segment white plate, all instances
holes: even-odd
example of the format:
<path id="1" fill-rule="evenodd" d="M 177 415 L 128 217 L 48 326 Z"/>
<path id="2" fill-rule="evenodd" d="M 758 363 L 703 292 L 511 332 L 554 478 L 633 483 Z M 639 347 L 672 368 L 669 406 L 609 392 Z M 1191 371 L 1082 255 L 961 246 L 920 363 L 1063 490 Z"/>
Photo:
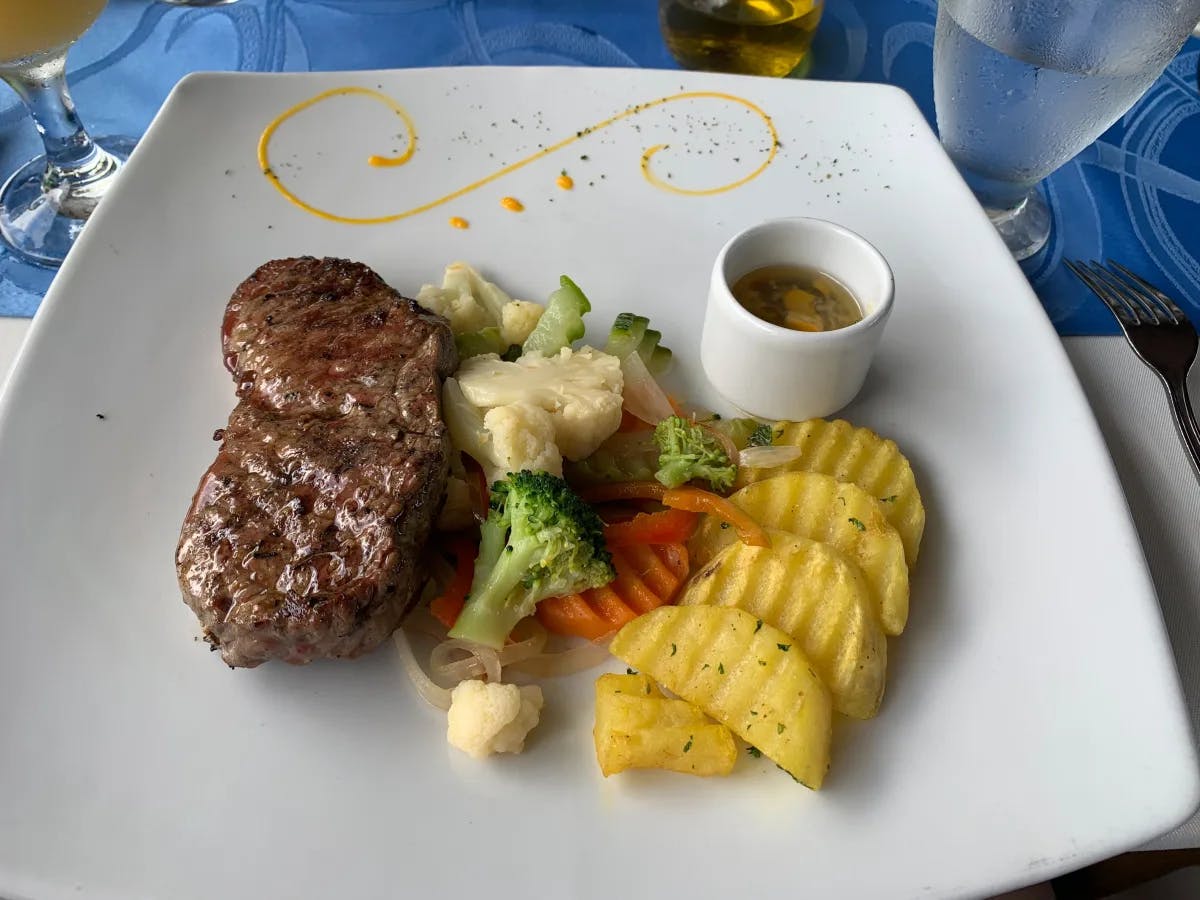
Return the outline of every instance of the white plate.
<path id="1" fill-rule="evenodd" d="M 199 75 L 180 84 L 61 273 L 37 318 L 0 411 L 0 583 L 4 645 L 0 669 L 0 895 L 22 898 L 165 898 L 496 897 L 977 896 L 1036 881 L 1142 843 L 1186 818 L 1200 798 L 1195 755 L 1159 611 L 1116 477 L 1068 361 L 1036 300 L 909 99 L 892 88 L 633 71 L 477 69 L 324 75 Z M 230 671 L 208 652 L 174 582 L 173 552 L 182 516 L 234 398 L 218 348 L 218 326 L 229 291 L 262 260 L 296 253 L 342 255 L 365 261 L 410 294 L 453 259 L 470 259 L 520 297 L 542 298 L 566 271 L 594 298 L 594 335 L 622 308 L 650 314 L 677 353 L 676 386 L 698 401 L 713 401 L 695 354 L 710 263 L 727 236 L 760 219 L 797 214 L 832 218 L 878 245 L 896 270 L 897 304 L 864 393 L 845 415 L 895 438 L 912 458 L 930 514 L 907 634 L 892 644 L 887 700 L 877 721 L 838 724 L 832 773 L 817 795 L 749 757 L 727 781 L 642 773 L 602 780 L 592 757 L 589 676 L 547 685 L 549 708 L 525 755 L 475 763 L 445 745 L 443 716 L 419 704 L 388 649 L 356 662 Z M 770 154 L 764 123 L 729 99 L 685 100 L 638 114 L 437 210 L 383 226 L 323 222 L 287 204 L 258 171 L 255 149 L 265 124 L 289 105 L 337 85 L 377 86 L 406 105 L 421 137 L 407 169 L 366 169 L 364 155 L 397 147 L 398 118 L 362 96 L 336 98 L 290 121 L 271 147 L 275 168 L 307 197 L 359 215 L 398 210 L 431 199 L 628 106 L 682 90 L 729 91 L 773 115 L 783 147 L 768 169 L 736 191 L 684 197 L 649 186 L 638 169 L 644 147 L 671 144 L 651 165 L 673 184 L 701 188 L 739 177 Z M 565 167 L 579 185 L 569 194 L 553 186 Z M 503 194 L 525 201 L 521 215 L 500 208 Z M 470 219 L 469 231 L 449 228 L 450 214 Z"/>

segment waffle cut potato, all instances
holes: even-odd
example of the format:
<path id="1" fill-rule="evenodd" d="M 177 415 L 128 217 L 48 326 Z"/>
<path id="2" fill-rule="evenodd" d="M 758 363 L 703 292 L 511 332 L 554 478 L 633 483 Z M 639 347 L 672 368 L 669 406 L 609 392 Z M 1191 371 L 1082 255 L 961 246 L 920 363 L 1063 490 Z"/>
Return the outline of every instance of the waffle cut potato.
<path id="1" fill-rule="evenodd" d="M 830 694 L 796 641 L 783 632 L 745 612 L 731 607 L 701 606 L 667 607 L 654 610 L 625 625 L 611 643 L 611 653 L 631 666 L 636 667 L 743 738 L 802 783 L 815 790 L 821 786 L 829 764 L 833 709 Z"/>
<path id="2" fill-rule="evenodd" d="M 831 546 L 781 531 L 771 531 L 771 548 L 752 547 L 737 541 L 723 549 L 691 578 L 678 602 L 682 606 L 706 605 L 738 608 L 787 634 L 806 653 L 819 677 L 830 690 L 836 712 L 864 720 L 878 713 L 886 682 L 887 643 L 876 613 L 873 597 L 859 568 Z"/>
<path id="3" fill-rule="evenodd" d="M 916 561 L 925 525 L 925 511 L 910 463 L 893 441 L 881 437 L 869 429 L 855 426 L 843 420 L 814 419 L 802 422 L 778 422 L 773 428 L 773 446 L 795 446 L 802 452 L 798 458 L 778 466 L 738 469 L 738 487 L 792 471 L 806 471 L 828 475 L 842 482 L 856 485 L 878 500 L 888 521 L 896 530 L 904 545 L 906 561 L 910 569 Z"/>
<path id="4" fill-rule="evenodd" d="M 784 531 L 832 546 L 859 566 L 874 596 L 883 630 L 888 636 L 903 633 L 908 615 L 909 587 L 908 571 L 903 544 L 898 533 L 887 520 L 880 504 L 873 496 L 856 485 L 843 483 L 828 475 L 808 472 L 793 472 L 750 484 L 728 498 L 755 519 L 764 528 Z M 720 550 L 736 541 L 736 532 L 707 515 L 687 546 L 693 565 L 703 565 L 714 558 Z"/>

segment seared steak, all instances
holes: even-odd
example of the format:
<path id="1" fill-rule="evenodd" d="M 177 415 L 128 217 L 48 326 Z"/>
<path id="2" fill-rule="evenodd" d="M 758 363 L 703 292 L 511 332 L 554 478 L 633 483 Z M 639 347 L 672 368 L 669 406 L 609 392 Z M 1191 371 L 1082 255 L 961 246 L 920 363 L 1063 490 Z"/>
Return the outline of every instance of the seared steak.
<path id="1" fill-rule="evenodd" d="M 228 305 L 223 328 L 224 353 L 240 399 L 223 431 L 217 459 L 204 475 L 183 524 L 176 560 L 184 599 L 199 617 L 208 640 L 230 666 L 255 666 L 272 658 L 302 664 L 321 657 L 352 657 L 372 650 L 390 635 L 414 600 L 421 580 L 420 556 L 443 494 L 448 462 L 448 436 L 440 414 L 441 383 L 457 364 L 452 335 L 445 321 L 397 294 L 366 266 L 344 260 L 305 258 L 268 261 L 238 287 Z"/>

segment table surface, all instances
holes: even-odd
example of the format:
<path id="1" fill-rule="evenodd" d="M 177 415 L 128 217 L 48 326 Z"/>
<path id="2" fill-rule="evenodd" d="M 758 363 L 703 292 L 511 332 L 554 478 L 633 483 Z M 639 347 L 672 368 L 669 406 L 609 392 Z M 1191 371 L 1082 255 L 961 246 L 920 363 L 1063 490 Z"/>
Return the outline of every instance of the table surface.
<path id="1" fill-rule="evenodd" d="M 101 21 L 73 52 L 71 62 L 81 108 L 98 131 L 140 132 L 179 74 L 197 68 L 326 69 L 484 62 L 667 65 L 650 0 L 587 4 L 549 0 L 392 2 L 388 0 L 250 0 L 209 11 L 175 9 L 145 0 L 112 0 Z M 1192 40 L 1146 100 L 1048 183 L 1057 222 L 1070 222 L 1026 269 L 1060 333 L 1086 334 L 1112 330 L 1112 320 L 1061 269 L 1063 257 L 1113 255 L 1185 297 L 1200 298 L 1200 269 L 1189 250 L 1195 245 L 1200 159 L 1194 152 L 1198 105 L 1195 79 L 1200 44 Z M 1164 391 L 1119 337 L 1068 337 L 1063 341 L 1110 448 L 1152 571 L 1196 729 L 1200 732 L 1200 559 L 1194 538 L 1200 518 L 1200 489 L 1173 428 Z M 935 0 L 882 4 L 872 0 L 829 0 L 818 46 L 821 76 L 893 82 L 907 88 L 932 117 L 930 64 Z M 4 312 L 28 315 L 48 283 L 49 273 L 28 270 L 0 254 L 0 388 L 30 324 L 28 319 L 2 317 Z M 0 166 L 9 169 L 35 149 L 31 126 L 8 97 L 0 103 Z M 1179 829 L 1150 843 L 1146 849 L 1200 848 L 1200 814 Z M 371 24 L 361 40 L 325 41 L 327 28 L 353 29 L 352 21 Z M 1191 377 L 1192 392 L 1200 397 L 1200 366 Z M 395 37 L 421 32 L 426 44 Z M 392 27 L 400 17 L 412 19 L 401 30 Z M 436 55 L 420 50 L 440 41 Z"/>

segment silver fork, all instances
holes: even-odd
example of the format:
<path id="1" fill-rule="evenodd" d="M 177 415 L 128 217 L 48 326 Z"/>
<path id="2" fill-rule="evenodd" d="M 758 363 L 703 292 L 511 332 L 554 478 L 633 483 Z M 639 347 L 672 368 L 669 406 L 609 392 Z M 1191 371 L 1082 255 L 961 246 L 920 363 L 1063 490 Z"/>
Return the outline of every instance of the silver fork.
<path id="1" fill-rule="evenodd" d="M 1111 260 L 1106 267 L 1095 261 L 1088 263 L 1067 260 L 1066 264 L 1111 311 L 1138 357 L 1157 375 L 1167 389 L 1176 426 L 1190 458 L 1194 472 L 1200 479 L 1200 430 L 1188 395 L 1187 374 L 1197 354 L 1199 340 L 1195 328 L 1177 304 L 1161 291 L 1125 267 Z"/>

